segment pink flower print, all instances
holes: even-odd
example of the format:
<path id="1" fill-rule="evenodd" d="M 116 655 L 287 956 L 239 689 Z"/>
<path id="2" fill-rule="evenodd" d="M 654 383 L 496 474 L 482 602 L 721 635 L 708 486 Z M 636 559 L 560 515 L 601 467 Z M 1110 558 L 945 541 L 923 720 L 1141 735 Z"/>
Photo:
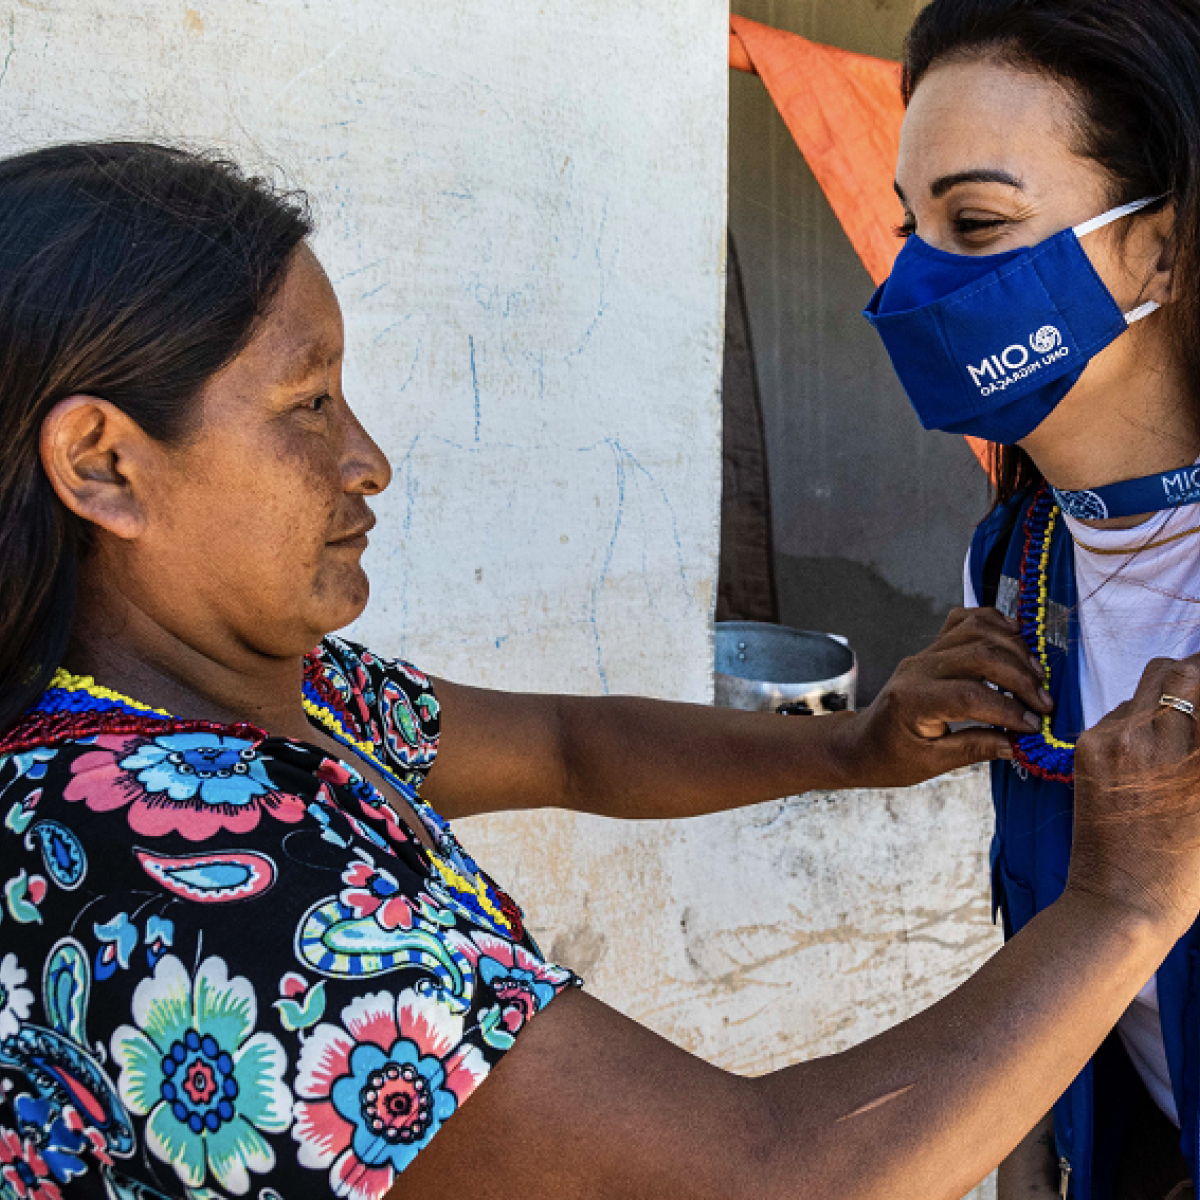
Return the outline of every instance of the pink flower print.
<path id="1" fill-rule="evenodd" d="M 49 1168 L 32 1141 L 8 1129 L 0 1128 L 0 1180 L 4 1185 L 0 1190 L 0 1194 L 12 1194 L 18 1200 L 62 1200 L 62 1193 L 53 1179 Z"/>
<path id="2" fill-rule="evenodd" d="M 315 773 L 318 778 L 336 787 L 348 788 L 353 786 L 354 779 L 347 767 L 336 759 L 326 758 L 320 765 Z"/>
<path id="3" fill-rule="evenodd" d="M 384 929 L 393 930 L 398 929 L 411 930 L 417 915 L 407 897 L 402 893 L 399 883 L 391 873 L 377 866 L 366 852 L 358 850 L 359 860 L 350 864 L 342 875 L 342 882 L 347 885 L 339 895 L 341 902 L 359 918 L 372 917 Z"/>
<path id="4" fill-rule="evenodd" d="M 327 802 L 342 807 L 348 818 L 361 828 L 357 821 L 334 799 L 325 785 L 341 789 L 342 795 L 353 795 L 358 802 L 359 810 L 365 817 L 382 823 L 386 830 L 386 839 L 394 846 L 403 845 L 411 840 L 409 833 L 399 821 L 395 811 L 387 800 L 365 777 L 348 769 L 346 765 L 334 759 L 326 759 L 316 771 L 316 776 L 323 781 L 322 791 Z M 381 844 L 380 835 L 373 832 L 366 834 L 367 839 Z M 385 843 L 382 848 L 391 849 Z"/>
<path id="5" fill-rule="evenodd" d="M 573 979 L 569 972 L 541 960 L 520 945 L 489 933 L 476 931 L 468 938 L 455 938 L 455 947 L 471 960 L 481 984 L 488 985 L 498 1002 L 480 1012 L 480 1022 L 487 1043 L 502 1049 L 510 1048 L 516 1036 L 536 1013 L 545 1007 Z"/>
<path id="6" fill-rule="evenodd" d="M 251 741 L 208 733 L 177 733 L 154 738 L 102 736 L 95 739 L 95 749 L 72 762 L 72 779 L 64 791 L 66 801 L 83 801 L 92 811 L 105 812 L 127 808 L 130 828 L 140 835 L 155 837 L 178 833 L 190 841 L 202 841 L 220 832 L 249 833 L 257 827 L 264 811 L 279 820 L 292 824 L 302 819 L 306 808 L 300 798 L 278 790 L 268 775 L 265 761 Z"/>
<path id="7" fill-rule="evenodd" d="M 463 1045 L 463 1018 L 435 994 L 406 990 L 396 997 L 386 991 L 359 997 L 342 1011 L 342 1025 L 320 1024 L 301 1048 L 296 1083 L 296 1120 L 291 1133 L 299 1145 L 298 1161 L 307 1168 L 328 1169 L 333 1193 L 348 1200 L 382 1200 L 401 1173 L 487 1075 L 488 1065 L 477 1047 Z"/>

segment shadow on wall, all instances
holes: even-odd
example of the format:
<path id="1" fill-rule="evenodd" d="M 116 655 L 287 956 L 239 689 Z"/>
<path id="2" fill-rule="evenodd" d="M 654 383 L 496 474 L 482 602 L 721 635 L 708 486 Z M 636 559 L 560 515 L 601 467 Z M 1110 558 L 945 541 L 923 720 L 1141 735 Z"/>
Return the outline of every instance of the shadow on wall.
<path id="1" fill-rule="evenodd" d="M 906 594 L 894 587 L 875 570 L 851 559 L 835 557 L 798 557 L 780 553 L 776 558 L 779 590 L 784 599 L 781 621 L 794 627 L 838 632 L 848 638 L 858 657 L 860 672 L 858 698 L 860 708 L 871 702 L 887 680 L 898 661 L 929 646 L 947 617 L 950 609 L 937 609 L 928 597 Z"/>
<path id="2" fill-rule="evenodd" d="M 726 315 L 722 389 L 722 458 L 723 474 L 719 570 L 716 620 L 778 623 L 780 618 L 773 536 L 768 463 L 761 396 L 741 270 L 732 232 L 727 241 Z"/>

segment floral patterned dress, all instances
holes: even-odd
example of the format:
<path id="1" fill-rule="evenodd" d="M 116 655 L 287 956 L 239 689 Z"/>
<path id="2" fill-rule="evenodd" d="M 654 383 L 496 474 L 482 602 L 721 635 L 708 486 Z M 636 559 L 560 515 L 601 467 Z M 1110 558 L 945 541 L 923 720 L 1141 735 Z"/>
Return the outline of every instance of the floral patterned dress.
<path id="1" fill-rule="evenodd" d="M 417 790 L 437 750 L 438 706 L 427 678 L 411 668 L 331 637 L 306 662 L 304 704 L 310 718 L 348 747 L 345 760 L 254 728 L 181 720 L 61 671 L 39 703 L 0 743 L 0 1194 L 6 1200 L 132 1200 L 163 1195 L 198 1200 L 254 1195 L 259 1200 L 303 1200 L 324 1195 L 379 1200 L 505 1053 L 531 1017 L 579 979 L 544 960 L 514 904 L 475 864 Z M 360 758 L 376 766 L 413 804 L 438 848 L 431 854 L 354 764 Z"/>

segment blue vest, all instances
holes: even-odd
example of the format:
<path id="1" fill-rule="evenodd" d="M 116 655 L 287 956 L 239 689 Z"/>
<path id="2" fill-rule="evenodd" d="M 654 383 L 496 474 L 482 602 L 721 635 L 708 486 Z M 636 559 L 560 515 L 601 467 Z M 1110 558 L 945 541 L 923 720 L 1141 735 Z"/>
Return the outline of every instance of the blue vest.
<path id="1" fill-rule="evenodd" d="M 1002 912 L 1006 938 L 1011 937 L 1062 894 L 1067 878 L 1072 837 L 1073 791 L 1069 785 L 1038 779 L 1014 763 L 992 764 L 992 789 L 997 824 L 991 851 L 993 913 Z M 1054 1124 L 1061 1169 L 1069 1175 L 1072 1200 L 1109 1200 L 1124 1141 L 1129 1100 L 1138 1084 L 1114 1035 L 1054 1106 Z M 1182 1124 L 1182 1149 L 1196 1179 L 1200 1152 L 1200 922 L 1175 947 L 1158 974 L 1161 1018 L 1173 1090 Z M 1079 647 L 1073 545 L 1060 520 L 1051 547 L 1048 576 L 1049 606 L 1047 620 L 1052 695 L 1056 704 L 1053 727 L 1056 738 L 1074 743 L 1083 725 L 1079 678 Z M 1027 491 L 995 511 L 978 529 L 971 547 L 970 572 L 977 598 L 1015 616 L 1027 513 L 1034 497 Z"/>

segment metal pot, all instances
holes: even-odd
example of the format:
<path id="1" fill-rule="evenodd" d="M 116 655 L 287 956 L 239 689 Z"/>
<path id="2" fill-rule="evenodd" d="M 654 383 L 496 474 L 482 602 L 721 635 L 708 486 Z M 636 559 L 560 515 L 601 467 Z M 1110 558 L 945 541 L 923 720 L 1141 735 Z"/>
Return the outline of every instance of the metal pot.
<path id="1" fill-rule="evenodd" d="M 718 622 L 715 628 L 716 671 L 715 680 L 715 703 L 719 706 L 758 711 L 775 711 L 785 715 L 814 715 L 851 710 L 856 706 L 857 660 L 845 637 L 756 622 Z"/>

